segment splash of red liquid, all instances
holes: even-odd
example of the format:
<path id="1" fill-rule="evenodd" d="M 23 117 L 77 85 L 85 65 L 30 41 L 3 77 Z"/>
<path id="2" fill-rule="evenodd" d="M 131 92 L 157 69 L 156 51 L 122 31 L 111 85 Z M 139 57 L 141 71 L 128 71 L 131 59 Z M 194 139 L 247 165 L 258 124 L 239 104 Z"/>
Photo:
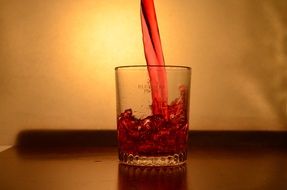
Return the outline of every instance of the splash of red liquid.
<path id="1" fill-rule="evenodd" d="M 155 66 L 164 66 L 164 58 L 161 43 L 158 27 L 154 4 L 154 0 L 141 0 L 141 21 L 144 47 L 145 55 L 148 67 L 149 74 L 151 87 L 152 97 L 152 108 L 153 114 L 160 114 L 167 118 L 168 118 L 168 112 L 167 108 L 168 96 L 167 81 L 166 72 L 164 67 L 152 67 Z"/>
<path id="2" fill-rule="evenodd" d="M 156 115 L 152 115 L 147 117 L 143 119 L 136 118 L 133 114 L 132 109 L 128 109 L 124 112 L 120 114 L 117 125 L 118 125 L 119 152 L 136 155 L 155 156 L 172 155 L 181 152 L 183 153 L 186 152 L 188 132 L 188 125 L 187 110 L 185 110 L 185 89 L 182 89 L 181 96 L 173 101 L 167 108 L 169 113 L 169 118 L 164 118 L 161 114 Z"/>

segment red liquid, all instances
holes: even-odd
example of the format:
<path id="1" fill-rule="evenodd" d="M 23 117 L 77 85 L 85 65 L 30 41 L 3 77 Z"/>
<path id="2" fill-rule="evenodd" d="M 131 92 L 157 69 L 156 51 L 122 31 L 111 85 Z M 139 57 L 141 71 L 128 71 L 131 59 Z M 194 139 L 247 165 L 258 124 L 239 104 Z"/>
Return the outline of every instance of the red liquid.
<path id="1" fill-rule="evenodd" d="M 145 55 L 148 67 L 152 96 L 152 115 L 143 119 L 137 118 L 132 114 L 132 109 L 125 110 L 118 118 L 118 131 L 119 151 L 120 160 L 124 160 L 124 155 L 131 154 L 141 156 L 167 156 L 177 154 L 182 154 L 184 160 L 186 156 L 186 152 L 188 132 L 188 123 L 185 96 L 185 87 L 180 88 L 181 96 L 168 105 L 168 93 L 166 72 L 164 67 L 164 60 L 158 28 L 158 27 L 153 0 L 141 0 L 141 19 L 144 47 Z M 154 66 L 163 66 L 161 67 L 152 67 Z"/>
<path id="2" fill-rule="evenodd" d="M 164 60 L 161 43 L 158 27 L 154 4 L 153 0 L 141 0 L 141 21 L 143 37 L 144 48 L 147 65 L 150 66 L 156 65 L 157 66 L 164 66 Z M 164 67 L 158 67 L 156 68 L 152 67 L 148 67 L 149 74 L 151 87 L 152 97 L 152 103 L 153 101 L 152 108 L 153 114 L 161 114 L 168 118 L 167 107 L 168 97 L 167 99 L 168 94 L 166 74 Z"/>
<path id="3" fill-rule="evenodd" d="M 118 119 L 118 134 L 120 157 L 122 153 L 143 156 L 164 156 L 187 152 L 186 151 L 188 132 L 188 125 L 187 112 L 185 109 L 185 90 L 183 87 L 181 90 L 181 97 L 175 100 L 169 105 L 167 109 L 169 113 L 169 118 L 167 119 L 162 115 L 152 115 L 147 117 L 143 119 L 136 118 L 133 114 L 131 109 L 125 110 L 125 112 L 121 113 Z"/>

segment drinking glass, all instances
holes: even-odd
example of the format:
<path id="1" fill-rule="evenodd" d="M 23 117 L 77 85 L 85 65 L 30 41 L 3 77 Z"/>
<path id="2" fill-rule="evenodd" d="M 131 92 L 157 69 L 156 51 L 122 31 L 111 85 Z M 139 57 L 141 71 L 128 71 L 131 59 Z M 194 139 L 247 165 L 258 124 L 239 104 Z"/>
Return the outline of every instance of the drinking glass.
<path id="1" fill-rule="evenodd" d="M 190 90 L 191 68 L 184 66 L 156 66 L 137 65 L 133 66 L 120 66 L 115 68 L 116 80 L 117 116 L 117 131 L 119 155 L 120 163 L 139 166 L 173 166 L 180 165 L 186 162 L 187 156 L 188 135 L 189 121 L 189 104 Z"/>

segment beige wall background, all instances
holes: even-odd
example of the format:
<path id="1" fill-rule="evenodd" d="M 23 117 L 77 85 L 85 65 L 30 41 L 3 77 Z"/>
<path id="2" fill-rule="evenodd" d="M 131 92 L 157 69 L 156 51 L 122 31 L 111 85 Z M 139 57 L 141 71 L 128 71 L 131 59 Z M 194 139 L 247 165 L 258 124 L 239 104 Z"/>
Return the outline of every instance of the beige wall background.
<path id="1" fill-rule="evenodd" d="M 145 64 L 141 35 L 139 11 L 139 0 L 51 0 L 47 1 L 35 0 L 0 0 L 0 145 L 13 144 L 20 131 L 31 129 L 116 129 L 114 67 L 122 65 Z M 190 128 L 194 130 L 287 130 L 287 0 L 179 0 L 155 0 L 166 64 L 191 66 L 193 70 L 192 81 Z"/>

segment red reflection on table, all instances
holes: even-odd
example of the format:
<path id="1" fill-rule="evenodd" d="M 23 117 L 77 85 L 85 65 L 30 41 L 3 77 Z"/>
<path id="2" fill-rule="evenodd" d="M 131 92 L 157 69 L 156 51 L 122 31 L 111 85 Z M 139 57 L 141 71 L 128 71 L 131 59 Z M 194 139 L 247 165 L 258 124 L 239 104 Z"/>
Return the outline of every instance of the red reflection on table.
<path id="1" fill-rule="evenodd" d="M 184 190 L 188 189 L 187 186 L 187 168 L 185 164 L 180 166 L 172 167 L 144 167 L 130 166 L 122 164 L 119 164 L 118 171 L 118 190 L 125 190 L 134 189 L 143 190 L 147 189 L 168 190 L 173 190 L 175 189 L 180 190 Z"/>

